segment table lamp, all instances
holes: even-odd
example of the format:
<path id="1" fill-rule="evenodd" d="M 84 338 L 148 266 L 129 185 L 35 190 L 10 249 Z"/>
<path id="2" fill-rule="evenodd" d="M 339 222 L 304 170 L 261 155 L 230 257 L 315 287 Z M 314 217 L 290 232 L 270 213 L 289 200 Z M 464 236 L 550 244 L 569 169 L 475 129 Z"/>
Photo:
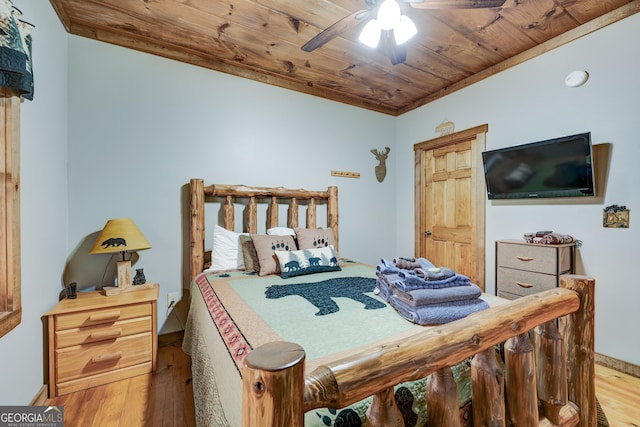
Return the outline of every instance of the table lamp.
<path id="1" fill-rule="evenodd" d="M 130 257 L 127 261 L 125 254 L 126 252 L 137 251 L 151 248 L 150 244 L 132 220 L 124 218 L 122 219 L 110 219 L 105 225 L 89 253 L 93 254 L 122 253 L 122 260 L 117 262 L 117 270 L 118 292 L 125 292 L 137 288 L 132 285 L 131 264 Z"/>

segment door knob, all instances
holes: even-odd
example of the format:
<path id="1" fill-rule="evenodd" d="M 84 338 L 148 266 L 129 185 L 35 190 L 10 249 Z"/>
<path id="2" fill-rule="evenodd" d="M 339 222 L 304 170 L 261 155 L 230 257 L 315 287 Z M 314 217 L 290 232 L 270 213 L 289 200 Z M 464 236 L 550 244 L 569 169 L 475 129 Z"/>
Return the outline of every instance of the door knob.
<path id="1" fill-rule="evenodd" d="M 427 238 L 428 237 L 432 235 L 432 232 L 429 230 L 428 230 L 424 232 L 424 234 Z"/>

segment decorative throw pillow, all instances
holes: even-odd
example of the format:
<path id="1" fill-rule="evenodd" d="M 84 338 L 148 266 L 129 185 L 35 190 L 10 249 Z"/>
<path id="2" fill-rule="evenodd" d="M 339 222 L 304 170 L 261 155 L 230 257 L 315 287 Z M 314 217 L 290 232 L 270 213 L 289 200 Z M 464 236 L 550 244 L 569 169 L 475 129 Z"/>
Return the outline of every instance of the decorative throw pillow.
<path id="1" fill-rule="evenodd" d="M 258 256 L 259 268 L 258 274 L 262 276 L 270 274 L 278 273 L 279 269 L 279 265 L 274 253 L 276 250 L 281 251 L 286 251 L 297 250 L 294 240 L 292 236 L 267 235 L 255 234 L 250 234 L 251 238 L 253 242 Z"/>
<path id="2" fill-rule="evenodd" d="M 248 235 L 240 235 L 239 238 L 245 269 L 245 271 L 249 272 L 258 273 L 260 268 L 259 264 L 259 260 L 255 246 L 250 236 Z"/>
<path id="3" fill-rule="evenodd" d="M 215 225 L 214 227 L 213 242 L 211 270 L 223 270 L 244 269 L 244 263 L 242 253 L 239 242 L 239 236 L 243 234 L 227 230 L 225 228 Z"/>
<path id="4" fill-rule="evenodd" d="M 335 247 L 335 241 L 333 229 L 329 228 L 324 229 L 320 228 L 311 229 L 307 228 L 296 228 L 295 230 L 299 249 L 309 249 L 333 246 L 336 253 L 336 257 L 339 259 L 339 254 Z"/>
<path id="5" fill-rule="evenodd" d="M 307 274 L 330 271 L 337 271 L 341 270 L 335 252 L 334 247 L 330 245 L 327 247 L 289 251 L 276 250 L 275 253 L 278 259 L 281 277 L 285 278 Z"/>

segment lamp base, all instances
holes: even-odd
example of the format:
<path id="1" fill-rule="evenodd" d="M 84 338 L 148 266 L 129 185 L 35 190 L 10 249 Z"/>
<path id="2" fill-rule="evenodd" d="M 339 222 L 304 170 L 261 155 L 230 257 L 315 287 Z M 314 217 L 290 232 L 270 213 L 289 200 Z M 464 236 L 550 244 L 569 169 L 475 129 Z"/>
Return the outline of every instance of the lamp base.
<path id="1" fill-rule="evenodd" d="M 107 296 L 115 295 L 127 292 L 138 290 L 146 289 L 154 286 L 154 284 L 149 284 L 147 283 L 134 286 L 132 282 L 131 269 L 131 261 L 119 261 L 117 264 L 117 271 L 118 287 L 103 287 L 103 294 Z"/>

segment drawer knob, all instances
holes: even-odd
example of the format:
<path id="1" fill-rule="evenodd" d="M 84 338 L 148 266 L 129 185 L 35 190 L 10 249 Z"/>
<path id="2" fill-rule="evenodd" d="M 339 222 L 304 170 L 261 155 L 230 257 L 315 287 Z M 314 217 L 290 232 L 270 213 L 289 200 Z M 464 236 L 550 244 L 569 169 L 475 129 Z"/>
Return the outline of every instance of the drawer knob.
<path id="1" fill-rule="evenodd" d="M 520 282 L 514 282 L 519 286 L 523 288 L 531 288 L 535 286 L 532 284 Z"/>
<path id="2" fill-rule="evenodd" d="M 110 353 L 99 355 L 92 357 L 91 361 L 92 363 L 96 363 L 109 362 L 118 360 L 122 358 L 122 352 L 116 352 L 114 353 Z"/>
<path id="3" fill-rule="evenodd" d="M 526 261 L 524 262 L 532 261 L 535 259 L 531 257 L 520 256 L 516 256 L 517 259 L 521 261 Z"/>
<path id="4" fill-rule="evenodd" d="M 89 317 L 89 320 L 93 322 L 104 321 L 115 319 L 118 319 L 122 313 L 118 310 L 113 311 L 93 314 Z"/>
<path id="5" fill-rule="evenodd" d="M 101 340 L 113 338 L 116 338 L 122 335 L 122 329 L 112 329 L 114 330 L 100 331 L 91 333 L 90 338 L 93 340 Z"/>

